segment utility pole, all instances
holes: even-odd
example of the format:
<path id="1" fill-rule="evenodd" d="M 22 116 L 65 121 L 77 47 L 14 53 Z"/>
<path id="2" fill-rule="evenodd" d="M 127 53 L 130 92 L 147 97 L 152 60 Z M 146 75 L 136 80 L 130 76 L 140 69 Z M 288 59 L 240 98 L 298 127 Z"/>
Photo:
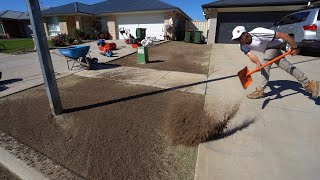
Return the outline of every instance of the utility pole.
<path id="1" fill-rule="evenodd" d="M 38 0 L 26 0 L 27 6 L 29 11 L 29 15 L 32 27 L 35 40 L 36 47 L 43 76 L 45 86 L 47 94 L 49 100 L 49 104 L 53 115 L 58 115 L 62 114 L 63 109 L 62 108 L 60 97 L 55 77 L 52 61 L 49 50 L 43 22 L 40 8 Z"/>

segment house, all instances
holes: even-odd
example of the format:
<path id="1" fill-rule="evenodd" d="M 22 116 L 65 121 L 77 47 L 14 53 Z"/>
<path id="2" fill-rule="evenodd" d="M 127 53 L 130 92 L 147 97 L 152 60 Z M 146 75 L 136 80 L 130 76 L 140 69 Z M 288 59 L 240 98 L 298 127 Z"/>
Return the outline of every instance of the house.
<path id="1" fill-rule="evenodd" d="M 202 5 L 202 8 L 206 18 L 209 22 L 209 28 L 208 43 L 231 43 L 232 31 L 236 26 L 241 25 L 245 26 L 247 29 L 249 31 L 256 27 L 261 27 L 270 28 L 274 22 L 278 22 L 282 17 L 288 14 L 298 10 L 308 5 L 308 3 L 313 3 L 316 1 L 300 0 L 260 0 L 262 1 L 252 0 L 239 1 L 237 0 L 221 0 Z"/>
<path id="2" fill-rule="evenodd" d="M 16 38 L 27 37 L 31 37 L 32 31 L 28 14 L 25 12 L 21 12 L 9 10 L 5 10 L 7 11 L 0 11 L 0 36 L 6 38 Z"/>
<path id="3" fill-rule="evenodd" d="M 133 1 L 129 0 L 109 0 L 90 5 L 76 2 L 52 8 L 42 11 L 42 15 L 44 19 L 46 33 L 49 38 L 55 36 L 60 33 L 72 34 L 76 28 L 91 34 L 96 30 L 100 32 L 107 32 L 111 35 L 112 39 L 123 39 L 122 35 L 119 33 L 119 29 L 122 28 L 129 29 L 131 34 L 136 37 L 136 28 L 146 28 L 146 36 L 155 37 L 159 39 L 165 39 L 163 29 L 164 25 L 172 22 L 173 25 L 168 35 L 171 39 L 183 39 L 185 27 L 185 22 L 192 19 L 179 8 L 163 2 L 159 0 L 137 0 Z"/>

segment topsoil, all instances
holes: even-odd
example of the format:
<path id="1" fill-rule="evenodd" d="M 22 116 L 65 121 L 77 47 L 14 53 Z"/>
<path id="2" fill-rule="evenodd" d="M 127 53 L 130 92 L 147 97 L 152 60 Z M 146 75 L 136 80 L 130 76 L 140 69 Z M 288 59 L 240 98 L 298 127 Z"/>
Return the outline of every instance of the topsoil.
<path id="1" fill-rule="evenodd" d="M 110 64 L 114 64 L 124 66 L 143 68 L 153 69 L 160 70 L 177 71 L 191 73 L 203 74 L 207 74 L 208 70 L 211 52 L 212 46 L 205 44 L 197 44 L 174 41 L 170 42 L 166 43 L 155 46 L 148 49 L 149 59 L 149 63 L 145 64 L 137 64 L 137 55 L 136 53 L 114 61 L 110 62 Z"/>
<path id="2" fill-rule="evenodd" d="M 20 178 L 19 178 L 14 175 L 7 169 L 0 164 L 0 180 L 20 180 Z"/>
<path id="3" fill-rule="evenodd" d="M 65 111 L 63 115 L 54 118 L 51 114 L 48 101 L 43 85 L 5 98 L 0 99 L 0 129 L 14 137 L 72 171 L 87 179 L 129 180 L 166 179 L 170 180 L 177 179 L 186 180 L 194 178 L 194 171 L 197 151 L 196 147 L 173 146 L 163 132 L 164 122 L 179 115 L 179 110 L 186 109 L 196 112 L 203 112 L 204 96 L 176 91 L 163 92 L 156 88 L 137 85 L 132 85 L 105 79 L 89 79 L 76 76 L 69 76 L 58 81 L 61 99 Z M 183 118 L 188 121 L 193 120 L 188 117 Z"/>

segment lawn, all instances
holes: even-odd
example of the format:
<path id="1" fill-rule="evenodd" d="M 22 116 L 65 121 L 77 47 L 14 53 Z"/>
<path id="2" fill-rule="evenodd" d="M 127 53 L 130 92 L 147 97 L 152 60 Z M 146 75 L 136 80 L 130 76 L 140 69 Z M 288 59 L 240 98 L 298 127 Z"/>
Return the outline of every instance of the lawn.
<path id="1" fill-rule="evenodd" d="M 32 51 L 34 47 L 33 41 L 32 38 L 20 38 L 18 39 L 0 39 L 0 43 L 4 45 L 6 49 L 0 53 L 15 54 L 22 53 Z M 50 47 L 52 47 L 51 41 L 48 41 L 49 48 Z"/>

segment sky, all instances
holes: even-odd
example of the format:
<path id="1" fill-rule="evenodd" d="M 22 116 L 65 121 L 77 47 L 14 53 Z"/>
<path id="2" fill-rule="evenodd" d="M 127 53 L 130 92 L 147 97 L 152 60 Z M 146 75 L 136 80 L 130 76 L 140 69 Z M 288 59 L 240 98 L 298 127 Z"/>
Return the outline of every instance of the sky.
<path id="1" fill-rule="evenodd" d="M 162 1 L 178 7 L 184 11 L 187 14 L 194 20 L 203 20 L 205 19 L 203 15 L 201 5 L 215 1 L 216 0 L 162 0 Z M 49 6 L 53 7 L 62 5 L 67 4 L 73 2 L 81 2 L 87 4 L 92 4 L 103 1 L 104 0 L 39 0 L 41 7 L 45 7 Z M 0 11 L 6 10 L 27 11 L 25 0 L 2 0 L 0 1 L 5 1 L 7 2 L 2 2 L 0 7 Z M 134 3 L 134 0 L 131 1 Z"/>

